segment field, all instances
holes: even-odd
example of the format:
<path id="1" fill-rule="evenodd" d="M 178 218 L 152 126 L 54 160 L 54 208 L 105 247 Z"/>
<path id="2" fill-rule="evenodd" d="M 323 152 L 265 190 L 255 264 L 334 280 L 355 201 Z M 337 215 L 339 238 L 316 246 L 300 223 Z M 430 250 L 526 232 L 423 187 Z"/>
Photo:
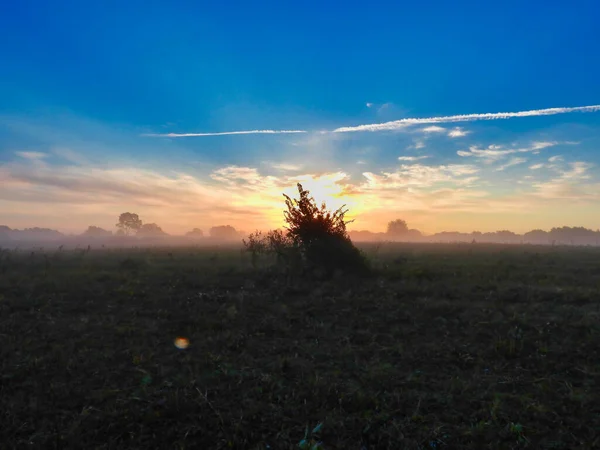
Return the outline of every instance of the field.
<path id="1" fill-rule="evenodd" d="M 339 276 L 329 281 L 300 281 L 279 277 L 264 264 L 254 269 L 238 248 L 124 249 L 5 251 L 0 255 L 0 448 L 171 449 L 297 449 L 308 431 L 305 448 L 319 441 L 323 449 L 501 449 L 518 448 L 551 449 L 600 448 L 600 248 L 481 245 L 388 244 L 363 246 L 377 272 L 366 280 Z M 180 350 L 173 343 L 178 336 L 189 340 L 189 346 Z"/>

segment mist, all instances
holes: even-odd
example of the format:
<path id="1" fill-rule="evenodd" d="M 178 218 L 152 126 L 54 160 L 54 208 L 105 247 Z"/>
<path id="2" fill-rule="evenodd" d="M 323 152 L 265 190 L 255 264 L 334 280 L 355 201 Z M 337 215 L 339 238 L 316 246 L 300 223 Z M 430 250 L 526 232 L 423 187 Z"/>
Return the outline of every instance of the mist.
<path id="1" fill-rule="evenodd" d="M 0 246 L 6 248 L 13 247 L 26 248 L 43 247 L 88 248 L 169 247 L 226 245 L 241 245 L 243 239 L 255 230 L 239 230 L 230 225 L 215 226 L 205 230 L 194 228 L 183 234 L 170 234 L 154 223 L 142 225 L 141 229 L 134 233 L 124 234 L 121 229 L 107 230 L 95 226 L 91 226 L 79 233 L 64 233 L 54 229 L 39 227 L 16 229 L 0 224 Z M 508 230 L 501 230 L 493 232 L 472 232 L 446 231 L 430 234 L 423 233 L 417 229 L 391 230 L 380 232 L 365 230 L 351 230 L 347 233 L 353 242 L 370 242 L 453 243 L 479 243 L 545 245 L 600 246 L 600 230 L 594 230 L 583 227 L 560 226 L 546 230 L 538 229 L 519 234 Z"/>

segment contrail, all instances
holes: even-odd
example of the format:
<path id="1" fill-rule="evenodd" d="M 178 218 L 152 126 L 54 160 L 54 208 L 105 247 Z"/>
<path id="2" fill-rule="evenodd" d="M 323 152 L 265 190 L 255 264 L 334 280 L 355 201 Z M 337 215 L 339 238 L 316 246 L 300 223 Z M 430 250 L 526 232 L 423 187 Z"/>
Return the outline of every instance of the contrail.
<path id="1" fill-rule="evenodd" d="M 233 131 L 223 132 L 201 133 L 177 133 L 155 134 L 144 134 L 141 136 L 158 137 L 169 137 L 173 138 L 188 137 L 200 137 L 213 136 L 236 135 L 261 134 L 283 134 L 306 133 L 306 131 L 302 130 L 249 130 L 245 131 Z"/>
<path id="2" fill-rule="evenodd" d="M 338 133 L 368 131 L 374 132 L 399 129 L 413 125 L 425 124 L 448 123 L 478 121 L 506 119 L 522 117 L 528 117 L 564 114 L 576 112 L 596 112 L 600 111 L 600 105 L 591 105 L 593 106 L 551 108 L 516 112 L 484 113 L 422 118 L 406 118 L 388 122 L 376 124 L 369 124 L 336 128 L 331 131 L 323 131 L 320 133 Z M 287 134 L 306 133 L 309 131 L 303 130 L 268 130 L 227 131 L 223 132 L 191 133 L 168 133 L 162 134 L 158 133 L 148 134 L 144 134 L 141 136 L 174 138 L 236 135 L 267 134 Z"/>
<path id="3" fill-rule="evenodd" d="M 591 105 L 593 106 L 552 108 L 515 112 L 487 113 L 448 116 L 425 118 L 408 118 L 377 124 L 370 124 L 338 128 L 332 131 L 338 133 L 364 131 L 380 131 L 400 129 L 411 125 L 441 123 L 466 122 L 473 121 L 486 120 L 507 119 L 519 117 L 543 116 L 550 115 L 563 114 L 575 112 L 595 112 L 600 111 L 600 105 Z"/>

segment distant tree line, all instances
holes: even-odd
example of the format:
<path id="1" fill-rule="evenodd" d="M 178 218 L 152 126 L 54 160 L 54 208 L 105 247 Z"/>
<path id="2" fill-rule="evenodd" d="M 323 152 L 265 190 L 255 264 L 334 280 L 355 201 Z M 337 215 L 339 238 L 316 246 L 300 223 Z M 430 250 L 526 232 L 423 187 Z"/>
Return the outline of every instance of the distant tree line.
<path id="1" fill-rule="evenodd" d="M 507 230 L 501 230 L 493 232 L 483 232 L 475 231 L 468 233 L 453 231 L 445 231 L 429 235 L 422 234 L 419 230 L 410 228 L 405 220 L 397 219 L 389 222 L 385 232 L 357 231 L 348 231 L 347 234 L 352 241 L 390 241 L 451 243 L 455 242 L 486 243 L 566 245 L 600 245 L 600 231 L 579 227 L 555 227 L 547 231 L 539 229 L 520 234 Z M 103 239 L 112 237 L 165 238 L 170 237 L 157 223 L 143 223 L 138 214 L 126 212 L 119 215 L 115 233 L 92 224 L 80 236 L 88 238 Z M 18 241 L 55 240 L 66 237 L 64 234 L 52 229 L 35 227 L 20 230 L 11 228 L 5 225 L 0 225 L 0 241 Z M 240 241 L 245 234 L 228 225 L 212 226 L 206 235 L 200 228 L 194 228 L 183 236 L 188 239 L 197 240 Z"/>
<path id="2" fill-rule="evenodd" d="M 494 232 L 483 232 L 475 231 L 468 233 L 453 231 L 445 231 L 429 235 L 424 235 L 418 230 L 409 228 L 406 222 L 400 218 L 388 223 L 387 231 L 383 233 L 375 233 L 368 231 L 350 231 L 349 236 L 356 241 L 396 241 L 419 242 L 434 242 L 447 243 L 456 242 L 521 244 L 519 243 L 558 245 L 600 245 L 600 230 L 593 230 L 582 227 L 556 227 L 548 231 L 538 229 L 522 234 L 518 234 L 508 230 L 501 230 Z"/>
<path id="3" fill-rule="evenodd" d="M 169 236 L 160 226 L 155 223 L 143 223 L 138 214 L 127 212 L 120 215 L 116 224 L 117 231 L 114 236 L 125 236 L 147 238 L 160 238 Z M 241 239 L 241 234 L 233 227 L 228 225 L 210 227 L 208 237 L 219 240 L 228 240 Z M 114 235 L 111 231 L 95 226 L 89 226 L 87 230 L 82 233 L 82 236 L 102 238 Z M 203 239 L 206 237 L 202 229 L 195 228 L 185 234 L 185 237 L 192 239 Z"/>

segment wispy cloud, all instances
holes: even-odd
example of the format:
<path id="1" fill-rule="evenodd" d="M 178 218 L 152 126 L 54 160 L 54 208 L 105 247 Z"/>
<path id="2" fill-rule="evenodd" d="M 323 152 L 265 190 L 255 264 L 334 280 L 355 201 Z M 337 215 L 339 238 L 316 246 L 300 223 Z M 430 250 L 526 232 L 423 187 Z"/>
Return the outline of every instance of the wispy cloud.
<path id="1" fill-rule="evenodd" d="M 347 202 L 333 198 L 342 192 L 347 175 L 343 172 L 303 173 L 298 175 L 265 173 L 254 167 L 230 166 L 216 168 L 207 173 L 143 170 L 131 166 L 99 167 L 92 165 L 51 165 L 39 160 L 24 159 L 0 165 L 0 210 L 18 210 L 20 217 L 35 224 L 42 217 L 51 226 L 83 228 L 90 224 L 109 226 L 120 212 L 132 209 L 146 220 L 157 221 L 170 232 L 182 232 L 196 224 L 202 227 L 229 223 L 237 227 L 255 227 L 279 225 L 281 218 L 282 191 L 293 196 L 296 183 L 301 182 L 319 200 L 327 200 L 327 205 L 336 208 Z M 69 215 L 72 219 L 67 226 L 63 218 Z"/>
<path id="2" fill-rule="evenodd" d="M 274 169 L 284 171 L 288 171 L 292 172 L 294 171 L 298 171 L 302 169 L 302 166 L 294 164 L 286 163 L 272 163 L 271 166 Z"/>
<path id="3" fill-rule="evenodd" d="M 559 176 L 551 180 L 535 184 L 536 192 L 533 194 L 539 197 L 550 199 L 567 199 L 571 201 L 579 201 L 596 200 L 600 199 L 600 183 L 591 183 L 588 181 L 592 178 L 588 172 L 594 165 L 581 161 L 569 163 L 569 169 L 561 171 Z"/>
<path id="4" fill-rule="evenodd" d="M 465 130 L 461 127 L 456 127 L 449 131 L 448 136 L 452 138 L 455 138 L 467 136 L 471 132 Z"/>
<path id="5" fill-rule="evenodd" d="M 435 166 L 429 166 L 420 164 L 403 165 L 393 172 L 384 172 L 377 174 L 370 172 L 362 173 L 367 180 L 367 188 L 376 188 L 421 188 L 430 187 L 438 183 L 452 183 L 456 185 L 467 185 L 472 183 L 477 178 L 468 175 L 473 175 L 478 172 L 478 168 L 470 165 L 459 165 L 455 164 Z"/>
<path id="6" fill-rule="evenodd" d="M 14 153 L 16 154 L 16 155 L 22 158 L 30 160 L 39 160 L 43 159 L 48 156 L 47 155 L 47 154 L 41 152 L 29 151 L 19 151 Z"/>
<path id="7" fill-rule="evenodd" d="M 446 130 L 445 128 L 438 126 L 433 125 L 421 129 L 420 131 L 427 133 L 436 133 L 445 132 Z"/>
<path id="8" fill-rule="evenodd" d="M 497 171 L 503 171 L 508 168 L 517 165 L 527 162 L 526 158 L 517 157 L 513 157 L 505 164 L 495 169 Z"/>
<path id="9" fill-rule="evenodd" d="M 398 157 L 398 160 L 401 161 L 416 161 L 424 159 L 431 157 L 427 155 L 423 156 L 402 156 Z"/>
<path id="10" fill-rule="evenodd" d="M 407 126 L 422 124 L 465 122 L 487 120 L 508 119 L 512 118 L 542 116 L 571 113 L 576 112 L 595 112 L 600 111 L 600 105 L 590 105 L 592 106 L 574 107 L 564 107 L 543 109 L 514 112 L 484 113 L 448 116 L 421 118 L 408 118 L 377 124 L 369 124 L 347 127 L 341 127 L 334 130 L 334 132 L 338 132 L 381 131 L 401 129 Z"/>
<path id="11" fill-rule="evenodd" d="M 497 145 L 491 145 L 486 148 L 482 149 L 476 146 L 471 146 L 468 151 L 462 150 L 457 151 L 457 154 L 462 157 L 469 157 L 484 158 L 491 162 L 510 154 L 531 152 L 534 153 L 538 152 L 543 149 L 557 145 L 558 145 L 558 142 L 553 142 L 540 141 L 534 142 L 529 147 L 513 148 L 507 148 Z"/>
<path id="12" fill-rule="evenodd" d="M 85 157 L 82 153 L 75 152 L 67 148 L 59 147 L 52 150 L 53 155 L 57 156 L 71 163 L 78 164 L 89 164 L 89 159 Z"/>
<path id="13" fill-rule="evenodd" d="M 420 149 L 425 148 L 425 139 L 419 138 L 413 140 L 413 145 L 408 146 L 407 149 Z"/>
<path id="14" fill-rule="evenodd" d="M 164 134 L 158 133 L 150 133 L 144 134 L 141 136 L 152 137 L 166 137 L 170 138 L 193 137 L 221 136 L 228 135 L 241 135 L 264 134 L 289 134 L 306 133 L 306 130 L 248 130 L 244 131 L 211 132 L 207 133 L 168 133 Z"/>

